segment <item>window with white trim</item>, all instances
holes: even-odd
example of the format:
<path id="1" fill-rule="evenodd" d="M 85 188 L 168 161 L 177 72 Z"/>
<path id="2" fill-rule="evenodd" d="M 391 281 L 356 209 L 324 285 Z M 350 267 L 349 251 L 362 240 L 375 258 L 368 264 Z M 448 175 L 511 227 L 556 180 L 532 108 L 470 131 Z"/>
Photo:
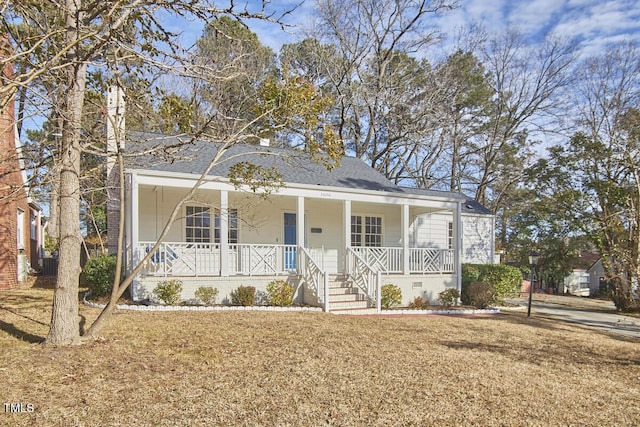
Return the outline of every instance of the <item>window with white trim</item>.
<path id="1" fill-rule="evenodd" d="M 450 221 L 449 223 L 448 221 L 448 234 L 447 249 L 451 250 L 454 249 L 454 223 Z"/>
<path id="2" fill-rule="evenodd" d="M 237 244 L 239 240 L 238 237 L 239 236 L 238 229 L 238 210 L 235 208 L 229 208 L 228 211 L 228 243 L 233 244 Z M 221 225 L 220 216 L 220 210 L 216 208 L 214 218 L 214 243 L 220 243 L 220 223 Z"/>
<path id="3" fill-rule="evenodd" d="M 358 216 L 351 216 L 351 246 L 362 246 L 362 217 Z"/>
<path id="4" fill-rule="evenodd" d="M 382 247 L 382 218 L 375 216 L 363 216 L 355 215 L 351 217 L 351 245 L 355 246 L 378 247 Z"/>
<path id="5" fill-rule="evenodd" d="M 586 273 L 585 275 L 581 275 L 579 278 L 579 289 L 589 289 L 589 277 Z"/>
<path id="6" fill-rule="evenodd" d="M 188 242 L 207 243 L 211 241 L 210 236 L 210 211 L 209 207 L 195 206 L 186 206 L 186 241 Z"/>

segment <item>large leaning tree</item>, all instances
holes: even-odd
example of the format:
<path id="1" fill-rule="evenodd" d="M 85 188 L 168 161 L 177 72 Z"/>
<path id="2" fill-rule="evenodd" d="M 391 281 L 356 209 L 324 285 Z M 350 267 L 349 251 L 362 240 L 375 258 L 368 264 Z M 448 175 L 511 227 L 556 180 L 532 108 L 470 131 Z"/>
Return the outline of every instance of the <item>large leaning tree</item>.
<path id="1" fill-rule="evenodd" d="M 81 159 L 84 152 L 95 148 L 95 142 L 85 140 L 82 126 L 89 77 L 98 70 L 102 70 L 104 79 L 125 87 L 125 75 L 148 77 L 160 73 L 193 78 L 193 55 L 178 43 L 179 37 L 163 24 L 168 16 L 207 23 L 225 16 L 235 19 L 258 19 L 278 23 L 280 17 L 267 10 L 268 1 L 258 2 L 255 9 L 239 7 L 232 1 L 225 7 L 218 2 L 199 0 L 160 2 L 154 0 L 104 1 L 67 0 L 50 2 L 40 1 L 6 1 L 2 3 L 2 31 L 12 47 L 2 58 L 2 66 L 12 64 L 17 71 L 0 89 L 0 99 L 4 104 L 21 91 L 26 91 L 25 99 L 33 99 L 33 113 L 56 118 L 57 127 L 52 167 L 55 171 L 58 203 L 59 267 L 47 344 L 66 345 L 81 342 L 78 312 L 79 260 L 82 237 L 79 225 L 81 189 Z M 229 135 L 228 144 L 246 139 L 241 132 L 247 126 L 238 126 L 238 132 Z M 203 134 L 196 129 L 193 133 L 198 137 Z"/>

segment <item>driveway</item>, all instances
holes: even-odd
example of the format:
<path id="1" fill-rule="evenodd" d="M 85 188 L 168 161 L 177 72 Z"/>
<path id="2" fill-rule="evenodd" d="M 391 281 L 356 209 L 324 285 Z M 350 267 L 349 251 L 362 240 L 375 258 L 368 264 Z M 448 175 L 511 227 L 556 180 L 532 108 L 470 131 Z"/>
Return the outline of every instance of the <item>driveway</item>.
<path id="1" fill-rule="evenodd" d="M 612 302 L 576 297 L 570 297 L 539 294 L 533 297 L 531 316 L 542 315 L 558 319 L 569 323 L 573 323 L 627 336 L 636 338 L 640 338 L 640 318 L 621 315 L 615 312 L 615 307 Z M 528 298 L 515 298 L 506 301 L 527 307 Z"/>

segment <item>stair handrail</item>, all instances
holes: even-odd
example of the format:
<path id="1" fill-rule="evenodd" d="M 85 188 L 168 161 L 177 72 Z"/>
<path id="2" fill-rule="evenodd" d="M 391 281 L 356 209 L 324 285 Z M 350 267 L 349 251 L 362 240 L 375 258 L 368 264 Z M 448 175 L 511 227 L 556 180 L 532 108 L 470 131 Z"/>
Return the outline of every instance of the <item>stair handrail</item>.
<path id="1" fill-rule="evenodd" d="M 318 299 L 318 303 L 322 305 L 325 312 L 329 312 L 329 277 L 327 272 L 323 271 L 316 261 L 313 258 L 307 248 L 300 247 L 300 264 L 301 276 L 304 281 L 315 294 Z"/>
<path id="2" fill-rule="evenodd" d="M 371 303 L 375 305 L 377 312 L 381 311 L 381 272 L 377 270 L 366 262 L 359 254 L 350 247 L 347 248 L 346 272 L 353 281 L 365 294 Z"/>

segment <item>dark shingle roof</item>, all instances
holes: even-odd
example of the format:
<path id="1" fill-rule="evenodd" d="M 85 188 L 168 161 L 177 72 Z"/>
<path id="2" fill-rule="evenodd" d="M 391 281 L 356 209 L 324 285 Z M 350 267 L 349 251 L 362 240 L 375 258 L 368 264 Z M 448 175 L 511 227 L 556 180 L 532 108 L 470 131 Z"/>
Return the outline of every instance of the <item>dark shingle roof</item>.
<path id="1" fill-rule="evenodd" d="M 470 214 L 493 215 L 491 211 L 481 204 L 473 199 L 465 196 L 465 195 L 460 193 L 446 192 L 434 190 L 428 190 L 415 188 L 411 188 L 403 187 L 404 191 L 411 194 L 416 194 L 430 196 L 436 196 L 444 194 L 451 195 L 451 197 L 458 198 L 465 201 L 462 206 L 462 212 Z"/>
<path id="2" fill-rule="evenodd" d="M 464 211 L 469 213 L 492 214 L 483 206 L 459 193 L 403 187 L 396 185 L 360 159 L 346 156 L 341 159 L 339 166 L 329 170 L 324 165 L 313 160 L 305 153 L 288 148 L 267 147 L 244 144 L 237 144 L 230 147 L 217 164 L 213 166 L 209 174 L 213 176 L 229 177 L 230 167 L 240 162 L 247 162 L 266 168 L 276 168 L 281 175 L 284 182 L 375 191 L 383 191 L 408 195 L 417 195 L 465 200 Z M 185 138 L 146 133 L 130 133 L 128 149 L 139 151 L 142 144 L 145 148 L 158 147 L 176 147 L 171 154 L 164 150 L 155 150 L 154 154 L 130 157 L 127 163 L 127 168 L 183 173 L 201 174 L 220 149 L 221 144 L 198 140 L 181 145 L 181 140 L 189 141 Z"/>
<path id="3" fill-rule="evenodd" d="M 323 165 L 314 161 L 302 152 L 289 149 L 242 144 L 237 144 L 230 147 L 219 162 L 212 169 L 209 175 L 228 177 L 231 166 L 240 162 L 247 162 L 266 168 L 276 168 L 281 175 L 284 182 L 294 183 L 397 192 L 402 192 L 399 188 L 361 160 L 353 157 L 344 157 L 337 168 L 329 170 Z M 126 163 L 129 168 L 171 172 L 201 174 L 220 149 L 220 144 L 203 141 L 194 141 L 181 146 L 170 156 L 163 149 L 153 155 L 135 156 Z M 154 138 L 149 138 L 150 134 L 134 134 L 133 139 L 144 138 L 144 146 L 170 146 L 179 144 L 179 140 L 175 137 L 154 135 Z M 139 145 L 132 149 L 139 151 Z"/>

